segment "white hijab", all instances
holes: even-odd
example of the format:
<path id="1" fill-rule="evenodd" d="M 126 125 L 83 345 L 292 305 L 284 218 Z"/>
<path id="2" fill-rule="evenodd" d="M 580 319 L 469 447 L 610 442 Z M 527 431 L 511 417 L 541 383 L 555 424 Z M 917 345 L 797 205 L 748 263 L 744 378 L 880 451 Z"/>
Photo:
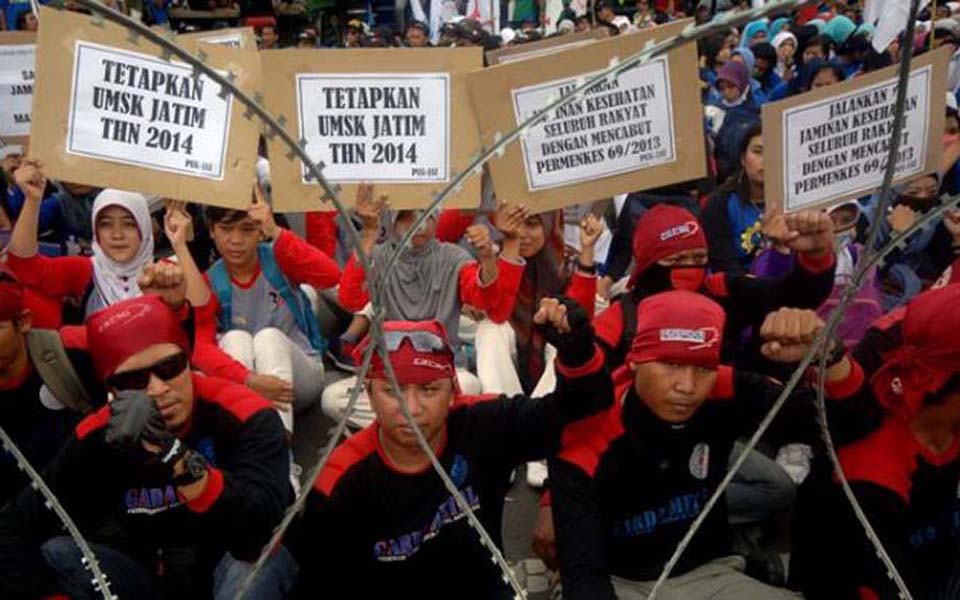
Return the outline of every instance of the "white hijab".
<path id="1" fill-rule="evenodd" d="M 153 261 L 154 244 L 153 231 L 147 198 L 141 194 L 113 189 L 105 189 L 96 196 L 92 211 L 93 245 L 94 286 L 104 305 L 108 306 L 125 299 L 133 298 L 141 295 L 137 280 L 146 265 Z M 102 210 L 111 206 L 118 206 L 127 210 L 134 218 L 140 233 L 141 241 L 136 254 L 131 260 L 123 263 L 114 261 L 105 254 L 98 241 L 96 231 L 97 217 Z"/>

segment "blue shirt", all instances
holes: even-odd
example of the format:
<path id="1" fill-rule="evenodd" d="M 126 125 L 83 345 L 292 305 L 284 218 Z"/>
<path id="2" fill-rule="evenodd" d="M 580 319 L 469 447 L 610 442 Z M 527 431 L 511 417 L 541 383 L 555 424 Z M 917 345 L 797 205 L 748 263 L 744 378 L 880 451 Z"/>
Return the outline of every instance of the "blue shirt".
<path id="1" fill-rule="evenodd" d="M 30 0 L 0 0 L 0 8 L 4 13 L 6 21 L 6 26 L 8 30 L 12 30 L 16 29 L 18 16 L 26 12 L 30 12 L 31 8 Z"/>

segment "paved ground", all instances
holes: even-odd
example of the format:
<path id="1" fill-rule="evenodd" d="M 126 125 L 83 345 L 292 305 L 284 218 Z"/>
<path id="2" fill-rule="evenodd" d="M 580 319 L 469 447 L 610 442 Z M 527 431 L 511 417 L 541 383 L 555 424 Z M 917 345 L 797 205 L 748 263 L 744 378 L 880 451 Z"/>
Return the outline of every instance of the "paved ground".
<path id="1" fill-rule="evenodd" d="M 531 546 L 531 534 L 538 512 L 539 495 L 525 483 L 525 466 L 518 468 L 516 480 L 509 493 L 505 503 L 503 526 L 503 538 L 507 560 L 512 564 L 532 557 Z M 319 402 L 306 411 L 297 415 L 294 439 L 294 452 L 296 462 L 303 467 L 304 474 L 311 469 L 319 458 L 319 454 L 326 443 L 335 423 L 323 414 Z M 530 581 L 527 586 L 532 591 L 542 589 L 546 584 L 539 575 L 535 580 Z M 342 372 L 330 371 L 325 378 L 329 384 L 345 376 Z M 544 600 L 549 597 L 546 593 L 531 593 L 530 600 Z M 525 563 L 526 571 L 540 571 L 537 560 L 535 564 Z"/>

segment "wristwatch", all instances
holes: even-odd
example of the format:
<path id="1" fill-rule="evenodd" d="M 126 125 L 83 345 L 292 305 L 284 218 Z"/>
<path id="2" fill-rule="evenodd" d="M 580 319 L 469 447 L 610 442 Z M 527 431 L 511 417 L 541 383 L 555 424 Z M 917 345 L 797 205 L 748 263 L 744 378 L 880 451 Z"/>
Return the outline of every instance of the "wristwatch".
<path id="1" fill-rule="evenodd" d="M 183 458 L 183 472 L 178 475 L 173 475 L 173 483 L 178 487 L 189 485 L 201 480 L 207 472 L 208 464 L 202 454 L 191 449 L 186 452 Z"/>

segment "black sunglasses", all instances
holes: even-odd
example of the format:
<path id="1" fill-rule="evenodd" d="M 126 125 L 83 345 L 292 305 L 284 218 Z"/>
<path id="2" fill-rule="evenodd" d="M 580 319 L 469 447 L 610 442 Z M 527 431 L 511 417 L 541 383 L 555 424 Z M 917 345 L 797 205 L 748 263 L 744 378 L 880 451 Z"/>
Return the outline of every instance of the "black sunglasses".
<path id="1" fill-rule="evenodd" d="M 107 384 L 116 391 L 131 390 L 144 390 L 149 384 L 151 373 L 164 381 L 169 381 L 184 372 L 188 366 L 188 358 L 185 353 L 180 352 L 141 369 L 133 370 L 115 374 L 107 378 Z"/>

